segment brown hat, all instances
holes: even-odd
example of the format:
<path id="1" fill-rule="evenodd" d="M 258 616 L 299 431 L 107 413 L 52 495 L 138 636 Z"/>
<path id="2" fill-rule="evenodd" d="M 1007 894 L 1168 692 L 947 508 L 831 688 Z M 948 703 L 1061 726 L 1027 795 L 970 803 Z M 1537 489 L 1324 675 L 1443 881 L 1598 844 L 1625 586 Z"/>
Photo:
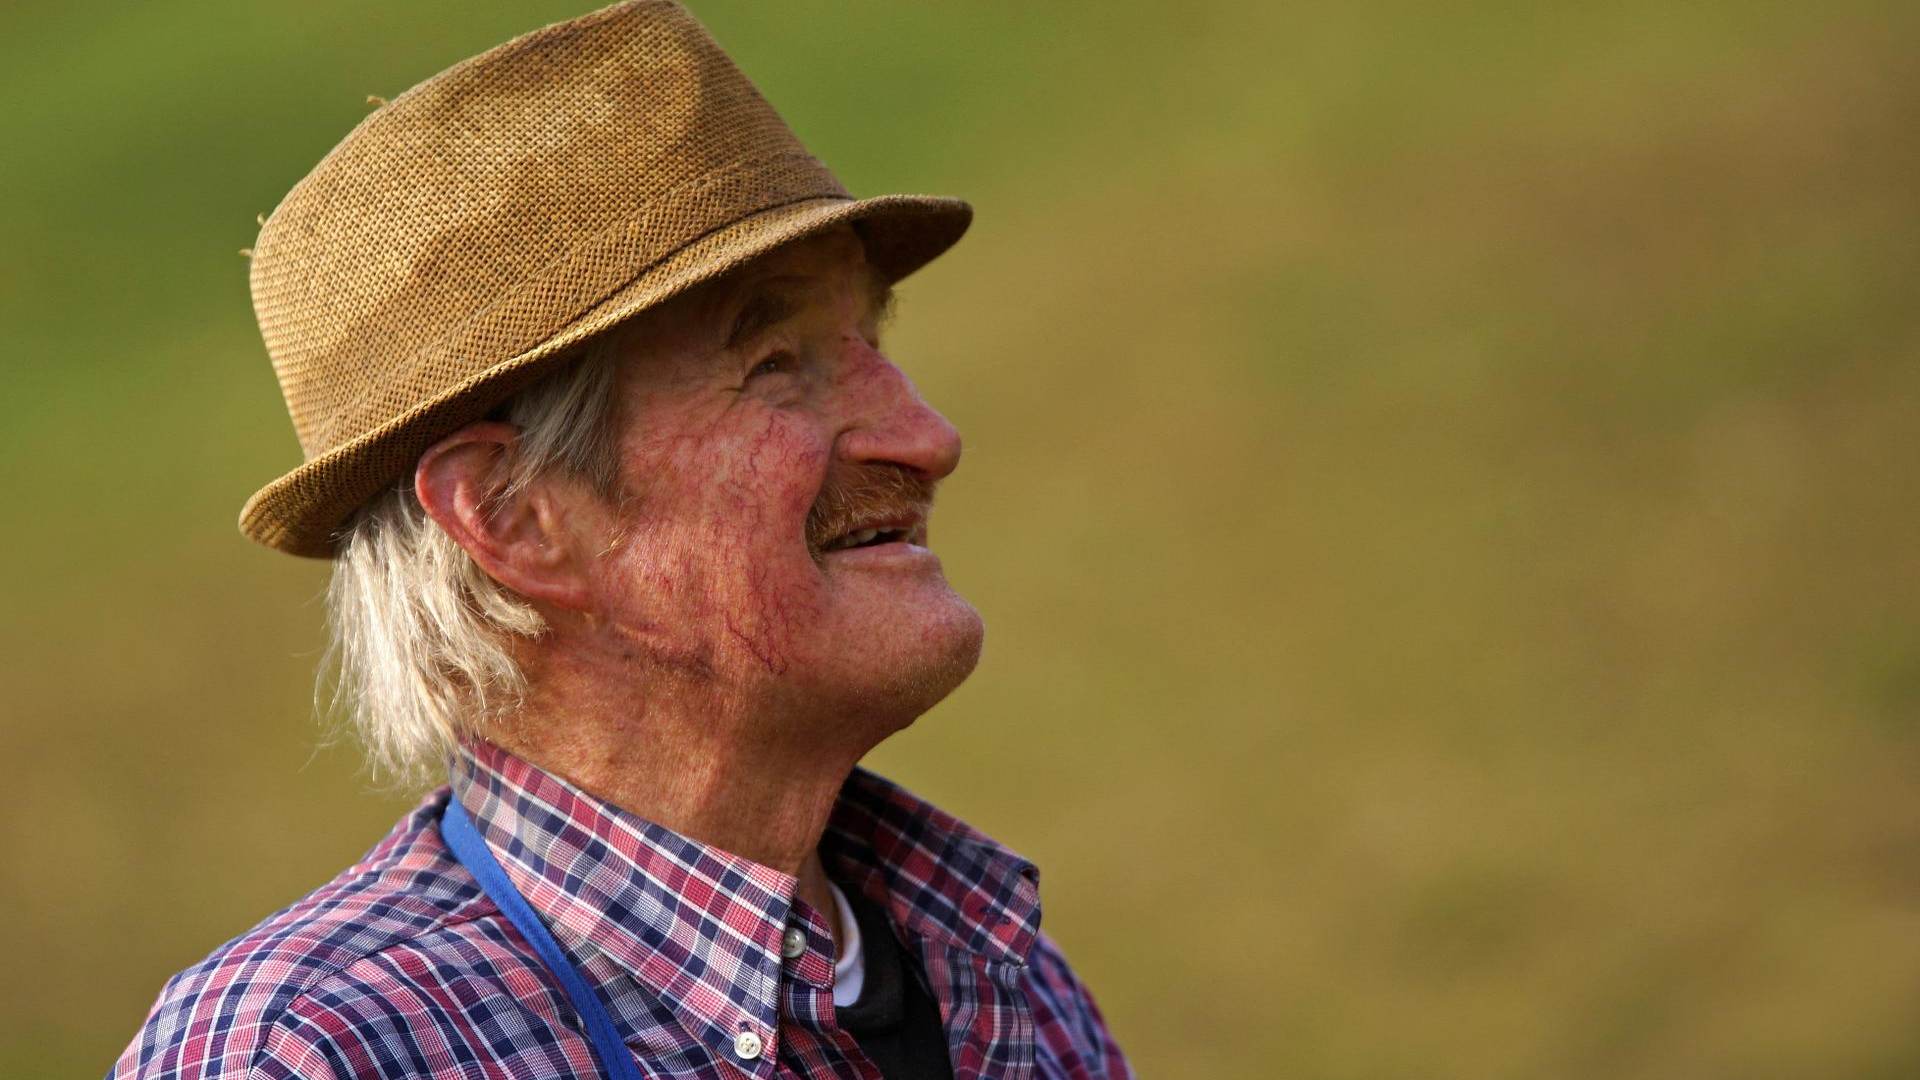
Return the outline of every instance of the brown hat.
<path id="1" fill-rule="evenodd" d="M 372 112 L 295 187 L 266 221 L 252 253 L 251 288 L 260 327 L 305 456 L 305 463 L 256 492 L 241 512 L 240 531 L 268 547 L 303 556 L 330 556 L 338 527 L 359 505 L 404 477 L 426 447 L 528 385 L 584 339 L 787 242 L 841 223 L 855 223 L 878 270 L 897 280 L 953 245 L 971 221 L 970 207 L 956 199 L 902 195 L 855 200 L 806 149 L 700 25 L 678 5 L 660 0 L 631 0 L 520 37 L 438 74 Z"/>

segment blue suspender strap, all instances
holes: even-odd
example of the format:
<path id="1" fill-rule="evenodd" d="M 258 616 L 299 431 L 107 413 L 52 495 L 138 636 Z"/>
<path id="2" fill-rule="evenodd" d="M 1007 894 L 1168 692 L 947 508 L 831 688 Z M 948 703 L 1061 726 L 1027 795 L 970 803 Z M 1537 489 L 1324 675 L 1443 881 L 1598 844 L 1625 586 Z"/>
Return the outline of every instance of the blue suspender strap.
<path id="1" fill-rule="evenodd" d="M 561 985 L 583 1023 L 603 1071 L 617 1080 L 642 1080 L 639 1071 L 599 997 L 568 959 L 545 925 L 515 887 L 476 830 L 457 796 L 450 798 L 440 826 L 443 838 L 456 857 L 478 880 L 483 890 L 534 948 Z"/>

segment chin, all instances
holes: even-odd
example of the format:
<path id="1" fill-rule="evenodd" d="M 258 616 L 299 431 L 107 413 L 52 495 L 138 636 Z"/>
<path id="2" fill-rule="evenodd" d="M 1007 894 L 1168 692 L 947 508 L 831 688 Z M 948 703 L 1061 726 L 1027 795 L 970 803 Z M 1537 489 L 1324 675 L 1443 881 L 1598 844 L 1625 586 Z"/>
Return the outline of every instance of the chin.
<path id="1" fill-rule="evenodd" d="M 942 660 L 919 681 L 932 696 L 920 707 L 919 712 L 924 712 L 947 696 L 971 675 L 981 657 L 984 639 L 984 624 L 978 612 L 970 605 L 956 597 L 958 609 L 940 632 L 929 639 L 929 644 L 939 643 Z"/>
<path id="2" fill-rule="evenodd" d="M 834 701 L 833 710 L 844 716 L 857 716 L 890 732 L 905 728 L 957 688 L 972 673 L 981 656 L 985 626 L 976 610 L 956 596 L 935 618 L 920 618 L 915 625 L 890 636 L 894 647 L 863 650 L 861 669 L 844 673 L 846 678 L 823 696 Z"/>

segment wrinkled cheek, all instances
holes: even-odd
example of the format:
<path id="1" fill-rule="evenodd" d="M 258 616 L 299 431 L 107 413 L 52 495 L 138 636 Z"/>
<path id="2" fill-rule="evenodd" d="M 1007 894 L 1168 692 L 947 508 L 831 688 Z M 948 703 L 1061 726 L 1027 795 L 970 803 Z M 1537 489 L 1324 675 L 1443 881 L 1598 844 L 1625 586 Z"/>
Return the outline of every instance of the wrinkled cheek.
<path id="1" fill-rule="evenodd" d="M 687 547 L 666 542 L 656 535 L 630 535 L 620 548 L 606 556 L 598 570 L 598 592 L 606 604 L 596 615 L 604 624 L 605 642 L 622 663 L 641 669 L 658 669 L 708 682 L 721 676 L 720 655 L 711 635 L 698 632 L 697 626 L 712 619 L 709 587 L 699 579 L 699 568 L 687 556 Z"/>
<path id="2" fill-rule="evenodd" d="M 802 418 L 784 412 L 771 412 L 752 430 L 713 454 L 706 464 L 705 481 L 718 496 L 712 509 L 716 522 L 749 523 L 757 528 L 803 540 L 806 515 L 820 491 L 829 459 L 829 449 Z"/>
<path id="3" fill-rule="evenodd" d="M 723 682 L 749 682 L 786 673 L 793 664 L 793 646 L 800 627 L 821 616 L 823 583 L 805 548 L 805 520 L 818 493 L 828 454 L 797 417 L 770 413 L 749 430 L 722 437 L 711 430 L 645 445 L 645 481 L 634 484 L 641 523 L 623 551 L 625 581 L 608 584 L 630 591 L 632 624 L 650 640 L 649 651 L 661 662 Z"/>
<path id="4" fill-rule="evenodd" d="M 783 557 L 761 550 L 736 534 L 731 550 L 686 555 L 679 567 L 660 576 L 672 580 L 678 599 L 665 632 L 698 647 L 712 657 L 717 674 L 742 682 L 785 674 L 794 662 L 794 647 L 802 627 L 819 618 L 821 599 L 817 585 L 796 572 L 792 552 Z M 799 560 L 810 574 L 811 564 L 802 553 Z"/>
<path id="5" fill-rule="evenodd" d="M 828 455 L 795 420 L 775 413 L 743 443 L 729 448 L 727 469 L 718 470 L 709 505 L 711 573 L 708 582 L 711 620 L 745 665 L 765 675 L 783 675 L 793 663 L 793 645 L 802 627 L 819 618 L 822 602 L 820 577 L 806 550 L 805 522 L 819 490 Z"/>
<path id="6" fill-rule="evenodd" d="M 750 528 L 712 528 L 695 538 L 655 544 L 631 560 L 629 623 L 645 629 L 659 658 L 683 669 L 704 672 L 717 681 L 743 683 L 785 674 L 795 662 L 795 643 L 804 638 L 804 628 L 821 620 L 823 608 L 822 582 L 801 541 L 773 543 L 768 533 Z"/>

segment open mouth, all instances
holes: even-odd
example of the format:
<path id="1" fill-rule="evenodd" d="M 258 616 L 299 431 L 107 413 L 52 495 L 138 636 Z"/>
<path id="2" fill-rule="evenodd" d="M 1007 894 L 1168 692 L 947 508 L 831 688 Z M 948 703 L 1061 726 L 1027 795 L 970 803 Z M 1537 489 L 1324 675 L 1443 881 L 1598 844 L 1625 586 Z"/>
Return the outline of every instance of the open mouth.
<path id="1" fill-rule="evenodd" d="M 916 531 L 917 524 L 904 524 L 860 528 L 844 533 L 822 546 L 822 553 L 868 547 L 876 547 L 886 544 L 911 541 Z"/>
<path id="2" fill-rule="evenodd" d="M 936 481 L 909 468 L 880 463 L 868 463 L 829 474 L 807 515 L 803 531 L 808 552 L 817 561 L 831 554 L 873 549 L 876 559 L 887 554 L 908 555 L 927 546 L 927 526 Z"/>

